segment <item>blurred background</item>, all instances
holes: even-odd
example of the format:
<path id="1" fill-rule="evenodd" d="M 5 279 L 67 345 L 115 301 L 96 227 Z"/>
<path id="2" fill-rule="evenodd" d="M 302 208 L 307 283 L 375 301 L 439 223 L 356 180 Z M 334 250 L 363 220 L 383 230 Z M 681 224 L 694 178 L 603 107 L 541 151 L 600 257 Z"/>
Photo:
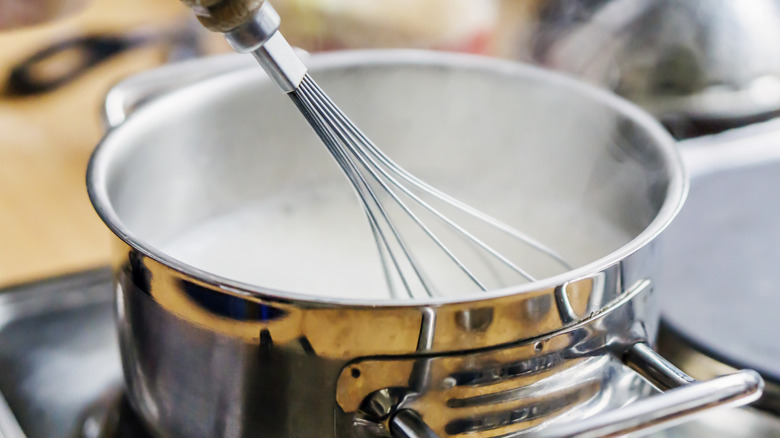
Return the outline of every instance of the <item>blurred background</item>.
<path id="1" fill-rule="evenodd" d="M 222 36 L 203 30 L 186 7 L 174 0 L 0 0 L 0 141 L 0 287 L 105 264 L 108 257 L 110 233 L 99 220 L 88 200 L 83 179 L 90 153 L 102 136 L 101 103 L 110 87 L 131 74 L 187 58 L 230 51 Z M 502 2 L 490 0 L 401 0 L 405 7 L 388 7 L 388 2 L 368 2 L 357 0 L 278 0 L 273 2 L 283 17 L 283 32 L 293 44 L 311 51 L 371 47 L 401 47 L 428 48 L 494 55 L 500 52 L 497 35 L 500 31 Z M 530 8 L 534 1 L 508 2 Z"/>
<path id="2" fill-rule="evenodd" d="M 0 48 L 0 219 L 0 286 L 100 265 L 106 263 L 110 239 L 88 201 L 84 183 L 86 166 L 90 153 L 102 135 L 101 102 L 107 90 L 124 77 L 168 61 L 176 47 L 169 33 L 189 20 L 191 14 L 176 1 L 144 0 L 104 0 L 47 6 L 34 1 L 0 0 Z"/>
<path id="3" fill-rule="evenodd" d="M 568 73 L 629 98 L 656 116 L 678 138 L 694 137 L 773 118 L 780 114 L 780 11 L 777 0 L 730 1 L 640 0 L 397 0 L 391 2 L 356 0 L 273 0 L 282 18 L 282 32 L 293 44 L 310 51 L 358 48 L 404 47 L 456 51 L 526 61 Z M 0 237 L 0 286 L 101 265 L 107 260 L 109 234 L 89 205 L 84 184 L 85 167 L 90 153 L 102 135 L 101 104 L 108 89 L 126 76 L 169 62 L 230 51 L 222 36 L 205 31 L 178 0 L 0 0 Z"/>

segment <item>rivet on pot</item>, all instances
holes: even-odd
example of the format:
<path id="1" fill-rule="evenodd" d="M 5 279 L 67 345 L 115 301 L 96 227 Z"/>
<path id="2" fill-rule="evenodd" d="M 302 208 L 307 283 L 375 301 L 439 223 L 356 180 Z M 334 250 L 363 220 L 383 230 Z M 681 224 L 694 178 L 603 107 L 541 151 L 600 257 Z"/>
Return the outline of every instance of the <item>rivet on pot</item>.
<path id="1" fill-rule="evenodd" d="M 450 389 L 456 386 L 456 380 L 452 377 L 447 377 L 442 380 L 441 385 L 440 384 L 442 390 Z"/>

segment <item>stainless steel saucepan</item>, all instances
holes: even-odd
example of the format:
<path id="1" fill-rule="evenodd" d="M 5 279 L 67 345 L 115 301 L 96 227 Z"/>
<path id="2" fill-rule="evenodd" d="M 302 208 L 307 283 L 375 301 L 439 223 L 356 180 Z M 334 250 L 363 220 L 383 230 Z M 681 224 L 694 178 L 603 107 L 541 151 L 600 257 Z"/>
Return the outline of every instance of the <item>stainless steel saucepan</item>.
<path id="1" fill-rule="evenodd" d="M 509 62 L 442 53 L 381 51 L 333 53 L 309 58 L 311 74 L 380 146 L 404 167 L 443 190 L 553 246 L 577 268 L 531 283 L 478 294 L 400 301 L 384 297 L 377 256 L 362 252 L 372 242 L 359 208 L 327 209 L 350 189 L 302 118 L 250 60 L 233 56 L 205 59 L 152 71 L 126 81 L 109 93 L 105 112 L 111 129 L 93 155 L 88 172 L 88 189 L 95 208 L 118 238 L 115 258 L 118 327 L 129 400 L 157 435 L 168 437 L 496 437 L 527 433 L 548 436 L 608 436 L 665 425 L 710 407 L 745 404 L 761 394 L 762 380 L 750 370 L 696 384 L 652 351 L 659 316 L 654 292 L 658 236 L 682 207 L 687 182 L 673 141 L 650 116 L 612 95 L 549 72 Z M 647 380 L 660 389 L 680 388 L 635 401 L 650 390 Z"/>

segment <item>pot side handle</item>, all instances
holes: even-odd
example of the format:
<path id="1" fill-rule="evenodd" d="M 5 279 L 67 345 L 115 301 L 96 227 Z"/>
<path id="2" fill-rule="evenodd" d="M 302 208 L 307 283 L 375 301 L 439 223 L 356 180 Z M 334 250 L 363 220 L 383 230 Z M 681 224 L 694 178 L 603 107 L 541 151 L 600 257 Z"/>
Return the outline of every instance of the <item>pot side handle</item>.
<path id="1" fill-rule="evenodd" d="M 627 365 L 658 388 L 667 392 L 639 400 L 624 407 L 571 423 L 556 424 L 537 432 L 521 435 L 530 438 L 569 438 L 619 437 L 632 432 L 664 429 L 691 419 L 693 415 L 716 408 L 742 406 L 758 399 L 763 391 L 764 381 L 757 372 L 746 370 L 704 381 L 697 381 L 689 376 L 667 361 L 643 341 L 628 347 L 622 358 Z M 390 421 L 390 428 L 393 438 L 436 438 L 435 433 L 415 414 L 402 409 Z"/>
<path id="2" fill-rule="evenodd" d="M 213 57 L 210 63 L 204 64 L 198 60 L 191 60 L 171 64 L 135 75 L 122 81 L 111 89 L 106 96 L 103 112 L 104 122 L 109 129 L 115 128 L 123 123 L 131 113 L 144 104 L 160 96 L 228 72 L 257 67 L 252 57 L 240 54 L 228 54 Z M 293 49 L 298 57 L 305 61 L 310 57 L 309 53 L 297 47 Z"/>
<path id="3" fill-rule="evenodd" d="M 689 420 L 691 416 L 716 408 L 741 406 L 757 400 L 763 391 L 764 381 L 756 371 L 746 370 L 704 381 L 696 381 L 670 363 L 645 343 L 641 342 L 631 346 L 624 355 L 623 360 L 631 368 L 658 388 L 667 392 L 637 401 L 627 406 L 573 423 L 556 425 L 527 436 L 537 438 L 552 438 L 575 437 L 583 438 L 600 437 L 615 437 L 638 431 L 648 432 L 667 428 Z"/>
<path id="4" fill-rule="evenodd" d="M 250 57 L 233 54 L 214 57 L 208 65 L 192 60 L 168 65 L 141 73 L 124 80 L 112 88 L 106 96 L 104 107 L 104 120 L 108 128 L 115 128 L 123 123 L 131 113 L 144 104 L 160 96 L 186 87 L 196 83 L 225 73 L 254 65 Z"/>
<path id="5" fill-rule="evenodd" d="M 717 171 L 743 167 L 780 160 L 780 150 L 776 147 L 780 138 L 780 118 L 770 121 L 733 129 L 724 133 L 684 140 L 678 142 L 680 154 L 689 176 L 693 180 L 699 177 Z"/>
<path id="6" fill-rule="evenodd" d="M 144 104 L 164 94 L 169 93 L 222 74 L 247 68 L 258 68 L 252 57 L 240 54 L 227 54 L 213 57 L 210 63 L 204 65 L 201 61 L 195 59 L 171 64 L 141 73 L 124 80 L 112 88 L 106 95 L 103 114 L 104 121 L 109 129 L 115 128 L 123 123 L 131 113 Z M 304 50 L 294 47 L 295 54 L 305 62 L 311 55 Z"/>

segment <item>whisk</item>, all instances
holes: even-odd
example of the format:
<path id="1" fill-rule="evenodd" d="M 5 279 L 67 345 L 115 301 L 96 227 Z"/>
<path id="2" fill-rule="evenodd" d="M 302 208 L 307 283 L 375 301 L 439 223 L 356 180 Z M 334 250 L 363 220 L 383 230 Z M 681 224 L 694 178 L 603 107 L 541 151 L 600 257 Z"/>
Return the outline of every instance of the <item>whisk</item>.
<path id="1" fill-rule="evenodd" d="M 423 266 L 432 253 L 418 250 L 423 239 L 457 269 L 464 280 L 478 290 L 486 291 L 497 286 L 488 284 L 465 260 L 471 258 L 486 264 L 496 277 L 496 264 L 512 272 L 521 280 L 535 281 L 535 277 L 445 213 L 443 209 L 457 211 L 508 236 L 535 250 L 568 271 L 571 267 L 560 255 L 542 243 L 494 218 L 440 191 L 411 174 L 389 158 L 340 110 L 307 73 L 307 69 L 279 31 L 280 18 L 268 1 L 259 5 L 253 0 L 226 0 L 204 7 L 202 3 L 216 0 L 184 0 L 201 2 L 193 7 L 202 23 L 210 29 L 224 32 L 229 43 L 237 52 L 251 52 L 268 74 L 292 100 L 321 139 L 356 191 L 370 226 L 390 293 L 395 297 L 439 296 L 445 294 Z M 399 213 L 417 232 L 415 239 L 399 225 Z M 445 242 L 444 235 L 457 236 L 460 242 L 456 243 L 451 239 Z M 455 247 L 460 247 L 460 254 L 456 254 Z"/>

